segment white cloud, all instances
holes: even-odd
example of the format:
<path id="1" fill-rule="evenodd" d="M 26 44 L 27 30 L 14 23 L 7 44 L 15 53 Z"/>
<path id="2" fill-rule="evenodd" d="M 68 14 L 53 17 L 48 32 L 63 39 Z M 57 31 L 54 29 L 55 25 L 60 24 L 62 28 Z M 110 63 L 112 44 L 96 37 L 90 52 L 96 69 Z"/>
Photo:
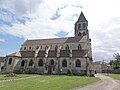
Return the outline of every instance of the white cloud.
<path id="1" fill-rule="evenodd" d="M 12 27 L 8 27 L 6 26 L 2 27 L 2 31 L 3 31 L 12 35 L 20 37 L 24 37 L 25 39 L 38 38 L 54 38 L 56 33 L 62 30 L 69 32 L 68 36 L 73 36 L 74 34 L 74 24 L 78 18 L 74 15 L 79 15 L 81 11 L 81 7 L 85 15 L 88 20 L 89 24 L 89 30 L 91 39 L 92 37 L 92 42 L 93 54 L 95 59 L 103 59 L 112 58 L 113 54 L 113 53 L 118 52 L 120 51 L 120 47 L 119 49 L 120 43 L 120 39 L 119 41 L 120 35 L 119 36 L 120 30 L 120 11 L 119 13 L 120 7 L 120 1 L 118 0 L 33 0 L 18 0 L 12 0 L 10 1 L 6 0 L 4 1 L 2 0 L 2 2 L 1 6 L 4 7 L 4 5 L 7 5 L 7 8 L 20 15 L 25 15 L 31 18 L 31 22 L 27 22 L 26 25 L 14 24 L 14 26 Z M 59 12 L 61 16 L 57 19 L 56 20 L 52 20 L 50 19 L 55 13 L 58 8 L 59 8 Z"/>
<path id="2" fill-rule="evenodd" d="M 0 38 L 0 42 L 6 42 L 6 40 L 2 38 Z"/>

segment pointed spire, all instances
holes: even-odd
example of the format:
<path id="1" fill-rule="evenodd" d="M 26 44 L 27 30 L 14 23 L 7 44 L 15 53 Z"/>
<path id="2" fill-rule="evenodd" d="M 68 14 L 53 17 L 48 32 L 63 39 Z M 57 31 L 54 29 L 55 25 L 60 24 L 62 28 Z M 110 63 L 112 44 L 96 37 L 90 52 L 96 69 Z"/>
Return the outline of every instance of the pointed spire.
<path id="1" fill-rule="evenodd" d="M 83 22 L 87 21 L 82 11 L 81 12 L 81 13 L 78 19 L 79 22 Z"/>

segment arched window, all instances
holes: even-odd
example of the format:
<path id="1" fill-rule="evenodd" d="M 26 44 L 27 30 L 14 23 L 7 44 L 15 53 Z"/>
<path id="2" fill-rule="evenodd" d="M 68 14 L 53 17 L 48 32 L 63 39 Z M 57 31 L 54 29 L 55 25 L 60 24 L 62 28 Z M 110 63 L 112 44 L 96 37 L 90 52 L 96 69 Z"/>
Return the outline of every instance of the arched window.
<path id="1" fill-rule="evenodd" d="M 38 62 L 38 66 L 43 66 L 43 60 L 41 58 Z"/>
<path id="2" fill-rule="evenodd" d="M 8 64 L 11 64 L 12 62 L 12 58 L 9 58 L 9 60 Z"/>
<path id="3" fill-rule="evenodd" d="M 54 61 L 53 58 L 50 62 L 50 65 L 54 65 Z"/>
<path id="4" fill-rule="evenodd" d="M 83 36 L 87 35 L 85 34 L 87 33 L 83 32 Z"/>
<path id="5" fill-rule="evenodd" d="M 58 47 L 56 44 L 55 49 L 56 52 L 58 48 Z"/>
<path id="6" fill-rule="evenodd" d="M 87 27 L 86 26 L 85 22 L 84 24 L 83 22 L 83 28 Z"/>
<path id="7" fill-rule="evenodd" d="M 79 31 L 78 36 L 81 36 L 81 32 L 80 33 Z"/>
<path id="8" fill-rule="evenodd" d="M 82 49 L 80 43 L 78 46 L 78 50 L 81 50 Z"/>
<path id="9" fill-rule="evenodd" d="M 67 67 L 67 61 L 64 59 L 62 62 L 62 67 Z"/>
<path id="10" fill-rule="evenodd" d="M 24 60 L 21 62 L 21 66 L 24 66 L 25 65 L 25 61 Z"/>
<path id="11" fill-rule="evenodd" d="M 24 50 L 26 50 L 26 47 L 24 47 Z"/>
<path id="12" fill-rule="evenodd" d="M 81 24 L 78 24 L 78 29 L 82 28 L 81 27 Z"/>
<path id="13" fill-rule="evenodd" d="M 67 44 L 66 49 L 67 50 L 69 50 L 69 46 Z"/>
<path id="14" fill-rule="evenodd" d="M 30 50 L 33 48 L 29 47 L 29 51 Z"/>
<path id="15" fill-rule="evenodd" d="M 80 60 L 77 60 L 76 63 L 76 67 L 81 67 L 81 64 Z"/>
<path id="16" fill-rule="evenodd" d="M 33 60 L 31 59 L 29 63 L 29 66 L 33 66 Z"/>

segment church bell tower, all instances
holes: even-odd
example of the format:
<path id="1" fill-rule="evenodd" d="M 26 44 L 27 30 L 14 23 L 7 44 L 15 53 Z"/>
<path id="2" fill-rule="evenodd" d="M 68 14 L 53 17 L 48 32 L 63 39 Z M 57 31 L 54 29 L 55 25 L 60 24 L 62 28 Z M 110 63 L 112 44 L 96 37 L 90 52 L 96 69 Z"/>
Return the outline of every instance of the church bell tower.
<path id="1" fill-rule="evenodd" d="M 88 30 L 87 25 L 88 27 L 88 22 L 85 17 L 83 13 L 82 11 L 76 23 L 75 24 L 75 37 L 81 37 L 87 35 L 88 35 Z"/>

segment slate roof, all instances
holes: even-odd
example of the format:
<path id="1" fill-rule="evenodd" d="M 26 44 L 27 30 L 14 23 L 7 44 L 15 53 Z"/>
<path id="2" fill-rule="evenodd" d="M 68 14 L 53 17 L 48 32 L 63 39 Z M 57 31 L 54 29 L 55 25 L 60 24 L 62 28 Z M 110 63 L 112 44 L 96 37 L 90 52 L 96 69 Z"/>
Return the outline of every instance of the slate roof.
<path id="1" fill-rule="evenodd" d="M 0 62 L 4 62 L 5 61 L 5 57 L 0 57 Z"/>
<path id="2" fill-rule="evenodd" d="M 38 55 L 37 57 L 41 57 L 44 58 L 45 56 L 45 51 L 40 51 L 39 50 Z"/>
<path id="3" fill-rule="evenodd" d="M 21 57 L 21 53 L 19 52 L 15 52 L 6 56 L 10 57 Z"/>
<path id="4" fill-rule="evenodd" d="M 16 57 L 29 58 L 34 58 L 35 52 L 36 51 L 19 51 L 21 52 L 16 52 L 9 55 L 7 56 Z M 84 50 L 72 50 L 72 57 L 84 57 L 86 53 L 86 51 Z M 70 57 L 70 50 L 60 50 L 60 57 Z M 50 50 L 48 53 L 48 58 L 53 58 L 57 56 L 57 51 L 53 50 Z M 37 57 L 40 58 L 44 58 L 46 53 L 45 54 L 45 50 L 40 51 L 42 50 L 40 50 L 38 53 Z"/>
<path id="5" fill-rule="evenodd" d="M 61 50 L 60 53 L 60 57 L 69 57 L 70 51 L 71 50 Z"/>
<path id="6" fill-rule="evenodd" d="M 87 51 L 83 50 L 72 50 L 72 57 L 84 57 L 86 55 Z"/>
<path id="7" fill-rule="evenodd" d="M 78 42 L 83 38 L 81 37 L 68 37 L 64 38 L 60 38 L 46 39 L 39 39 L 29 40 L 25 40 L 27 41 L 22 44 L 24 45 L 38 45 L 47 44 L 60 43 L 74 43 Z"/>
<path id="8" fill-rule="evenodd" d="M 25 58 L 34 58 L 35 51 L 20 51 L 22 57 Z"/>
<path id="9" fill-rule="evenodd" d="M 50 50 L 48 53 L 48 57 L 52 57 L 50 58 L 55 57 L 56 57 L 57 53 L 55 50 Z"/>
<path id="10" fill-rule="evenodd" d="M 81 22 L 87 22 L 87 21 L 82 11 L 79 17 L 77 23 L 78 21 Z"/>

